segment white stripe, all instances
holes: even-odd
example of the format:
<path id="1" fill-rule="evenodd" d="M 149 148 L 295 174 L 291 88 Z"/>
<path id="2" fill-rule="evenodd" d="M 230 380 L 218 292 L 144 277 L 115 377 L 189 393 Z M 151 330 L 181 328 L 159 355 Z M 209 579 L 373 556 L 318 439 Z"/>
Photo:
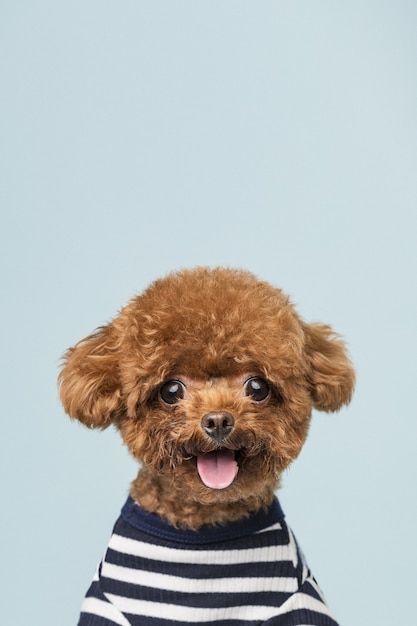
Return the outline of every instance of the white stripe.
<path id="1" fill-rule="evenodd" d="M 279 614 L 276 607 L 266 606 L 254 606 L 250 605 L 244 606 L 217 608 L 204 608 L 188 607 L 137 600 L 114 595 L 110 594 L 106 594 L 110 601 L 114 603 L 120 611 L 129 614 L 162 619 L 167 619 L 170 615 L 174 619 L 182 622 L 195 623 L 201 623 L 219 620 L 248 620 L 264 621 Z"/>
<path id="2" fill-rule="evenodd" d="M 272 531 L 281 530 L 282 530 L 282 526 L 280 523 L 276 523 L 272 525 L 261 530 L 257 531 L 253 534 L 259 534 Z"/>
<path id="3" fill-rule="evenodd" d="M 175 592 L 200 593 L 234 593 L 281 592 L 294 593 L 297 589 L 298 583 L 296 578 L 288 577 L 247 577 L 204 579 L 192 579 L 146 571 L 137 570 L 104 562 L 102 570 L 102 576 L 122 582 Z"/>
<path id="4" fill-rule="evenodd" d="M 330 617 L 334 619 L 333 615 L 330 611 L 326 604 L 311 596 L 302 592 L 298 592 L 292 596 L 284 603 L 276 614 L 279 615 L 300 609 L 307 609 Z"/>
<path id="5" fill-rule="evenodd" d="M 265 620 L 284 615 L 299 609 L 306 609 L 334 618 L 327 606 L 316 599 L 304 593 L 296 593 L 279 608 L 271 606 L 254 605 L 232 606 L 220 608 L 202 608 L 173 605 L 132 599 L 111 594 L 105 595 L 121 612 L 140 616 L 166 619 L 170 615 L 175 616 L 176 620 L 192 623 L 201 623 L 219 620 Z"/>
<path id="6" fill-rule="evenodd" d="M 113 534 L 109 543 L 109 548 L 122 553 L 149 559 L 172 563 L 211 564 L 240 564 L 258 562 L 270 562 L 288 560 L 297 562 L 295 547 L 290 545 L 281 545 L 250 549 L 220 550 L 194 550 L 170 548 L 138 541 L 115 534 Z"/>
<path id="7" fill-rule="evenodd" d="M 297 568 L 298 562 L 298 555 L 297 544 L 295 540 L 294 536 L 290 528 L 288 528 L 288 530 L 290 541 L 289 547 L 291 552 L 291 559 L 295 568 Z M 304 565 L 304 560 L 303 563 Z"/>
<path id="8" fill-rule="evenodd" d="M 103 617 L 114 622 L 116 624 L 120 626 L 131 626 L 127 620 L 114 605 L 93 597 L 88 597 L 84 599 L 81 609 L 81 612 L 87 613 Z"/>

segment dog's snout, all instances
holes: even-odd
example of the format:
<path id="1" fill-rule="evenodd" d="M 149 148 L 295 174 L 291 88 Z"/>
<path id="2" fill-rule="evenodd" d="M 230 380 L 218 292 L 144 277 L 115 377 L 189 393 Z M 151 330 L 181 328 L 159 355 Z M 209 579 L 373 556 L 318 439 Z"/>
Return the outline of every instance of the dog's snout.
<path id="1" fill-rule="evenodd" d="M 233 430 L 235 422 L 233 417 L 230 413 L 224 412 L 212 412 L 214 413 L 209 413 L 203 416 L 201 423 L 203 430 L 213 439 L 219 443 L 225 439 Z"/>

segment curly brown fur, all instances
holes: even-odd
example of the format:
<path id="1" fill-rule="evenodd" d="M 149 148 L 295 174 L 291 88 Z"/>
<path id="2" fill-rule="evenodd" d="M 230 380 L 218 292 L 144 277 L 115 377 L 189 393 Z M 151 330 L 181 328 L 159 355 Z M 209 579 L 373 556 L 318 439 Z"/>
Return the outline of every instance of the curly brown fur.
<path id="1" fill-rule="evenodd" d="M 333 412 L 350 401 L 354 385 L 354 372 L 343 343 L 328 325 L 304 323 L 282 292 L 243 270 L 197 268 L 176 273 L 156 281 L 143 294 L 133 298 L 114 320 L 80 342 L 66 353 L 59 379 L 62 403 L 69 415 L 92 428 L 105 428 L 114 422 L 131 454 L 143 465 L 131 488 L 131 495 L 145 510 L 158 514 L 174 525 L 196 528 L 206 523 L 222 523 L 240 518 L 269 505 L 283 470 L 298 456 L 307 435 L 312 408 Z M 196 458 L 216 450 L 234 451 L 239 468 L 236 477 L 227 488 L 215 488 L 205 485 L 196 466 Z M 223 433 L 221 440 L 214 439 L 203 426 L 204 415 L 231 415 L 231 431 Z M 163 401 L 160 392 L 162 385 L 171 380 L 180 381 L 184 393 L 171 405 Z M 267 382 L 269 394 L 258 402 L 247 391 L 248 382 L 253 376 Z"/>

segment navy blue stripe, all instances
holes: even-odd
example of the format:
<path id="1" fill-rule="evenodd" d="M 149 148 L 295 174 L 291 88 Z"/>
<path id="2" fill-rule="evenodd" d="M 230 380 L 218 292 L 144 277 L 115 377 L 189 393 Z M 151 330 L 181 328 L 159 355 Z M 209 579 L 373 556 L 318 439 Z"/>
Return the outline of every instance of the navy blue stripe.
<path id="1" fill-rule="evenodd" d="M 306 593 L 321 602 L 323 602 L 322 598 L 316 590 L 308 580 L 307 580 L 302 587 L 302 593 Z"/>
<path id="2" fill-rule="evenodd" d="M 143 616 L 137 616 L 129 614 L 125 614 L 131 626 L 183 626 L 184 622 L 180 620 L 176 620 L 175 616 L 165 619 L 146 617 L 144 620 Z M 207 622 L 204 622 L 204 626 L 260 626 L 260 620 L 251 621 L 253 620 L 239 620 L 233 619 L 231 620 L 219 620 Z M 196 622 L 187 622 L 187 626 L 196 626 Z M 261 623 L 269 625 L 270 621 Z M 279 626 L 283 626 L 282 621 Z"/>
<path id="3" fill-rule="evenodd" d="M 331 618 L 321 613 L 305 609 L 299 609 L 279 617 L 273 618 L 264 623 L 265 626 L 298 626 L 302 625 L 317 626 L 338 626 L 338 624 Z M 164 626 L 168 626 L 166 622 Z"/>
<path id="4" fill-rule="evenodd" d="M 109 602 L 103 594 L 103 593 L 100 582 L 96 581 L 93 581 L 90 586 L 87 592 L 85 597 L 93 597 L 106 602 Z"/>
<path id="5" fill-rule="evenodd" d="M 245 537 L 235 537 L 224 540 L 213 541 L 208 544 L 184 544 L 184 542 L 166 538 L 162 539 L 139 530 L 131 524 L 120 517 L 114 528 L 114 533 L 124 537 L 138 541 L 143 541 L 148 544 L 180 549 L 191 549 L 204 551 L 219 550 L 219 551 L 236 549 L 237 550 L 251 548 L 275 546 L 280 545 L 284 546 L 289 544 L 289 536 L 286 523 L 281 520 L 282 528 L 271 531 L 265 531 Z"/>
<path id="6" fill-rule="evenodd" d="M 298 577 L 298 571 L 294 566 L 292 561 L 250 562 L 243 564 L 200 564 L 167 562 L 133 556 L 108 549 L 105 560 L 110 564 L 117 565 L 131 569 L 183 577 L 192 579 L 201 578 L 250 577 Z"/>
<path id="7" fill-rule="evenodd" d="M 115 626 L 115 622 L 109 620 L 103 617 L 94 615 L 89 613 L 81 613 L 79 621 L 77 626 Z M 167 624 L 165 621 L 165 626 L 167 626 Z"/>

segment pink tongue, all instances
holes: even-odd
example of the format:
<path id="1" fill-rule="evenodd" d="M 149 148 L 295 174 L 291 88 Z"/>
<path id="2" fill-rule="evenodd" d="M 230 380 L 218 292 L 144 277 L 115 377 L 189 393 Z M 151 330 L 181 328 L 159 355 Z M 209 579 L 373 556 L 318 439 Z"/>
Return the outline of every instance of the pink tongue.
<path id="1" fill-rule="evenodd" d="M 215 489 L 223 489 L 231 485 L 238 471 L 238 467 L 234 457 L 234 451 L 224 449 L 222 450 L 198 455 L 197 460 L 197 467 L 199 475 L 203 483 L 208 487 Z"/>

